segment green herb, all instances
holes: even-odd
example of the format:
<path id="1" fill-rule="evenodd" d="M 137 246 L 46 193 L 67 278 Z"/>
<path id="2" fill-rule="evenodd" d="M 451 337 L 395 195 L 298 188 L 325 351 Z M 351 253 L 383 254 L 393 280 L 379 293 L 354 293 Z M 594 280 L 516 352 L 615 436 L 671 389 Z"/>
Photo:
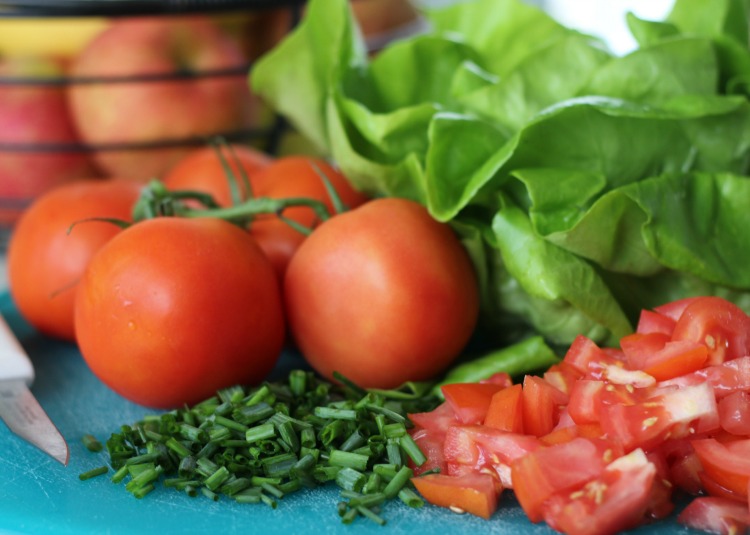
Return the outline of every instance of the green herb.
<path id="1" fill-rule="evenodd" d="M 79 479 L 83 481 L 83 480 L 87 480 L 107 473 L 110 469 L 106 466 L 100 466 L 102 467 L 95 468 L 86 472 L 79 474 Z"/>
<path id="2" fill-rule="evenodd" d="M 432 410 L 441 402 L 426 385 L 408 384 L 396 390 L 365 390 L 344 379 L 339 385 L 324 381 L 311 372 L 293 370 L 287 381 L 270 382 L 251 388 L 233 387 L 191 407 L 146 417 L 132 425 L 124 425 L 106 441 L 106 453 L 115 472 L 111 479 L 115 483 L 125 482 L 125 488 L 138 498 L 144 497 L 158 485 L 194 496 L 201 494 L 211 500 L 228 498 L 240 503 L 263 503 L 274 508 L 290 493 L 331 483 L 340 487 L 342 501 L 337 505 L 343 523 L 350 523 L 360 516 L 384 525 L 381 508 L 388 502 L 397 498 L 415 508 L 423 504 L 411 485 L 412 470 L 403 464 L 409 458 L 418 466 L 425 458 L 409 435 L 407 414 Z M 84 479 L 106 473 L 108 468 L 102 467 L 80 475 Z"/>
<path id="3" fill-rule="evenodd" d="M 82 441 L 84 445 L 89 451 L 94 452 L 98 452 L 102 450 L 103 446 L 100 441 L 96 439 L 93 435 L 87 434 L 82 437 Z"/>

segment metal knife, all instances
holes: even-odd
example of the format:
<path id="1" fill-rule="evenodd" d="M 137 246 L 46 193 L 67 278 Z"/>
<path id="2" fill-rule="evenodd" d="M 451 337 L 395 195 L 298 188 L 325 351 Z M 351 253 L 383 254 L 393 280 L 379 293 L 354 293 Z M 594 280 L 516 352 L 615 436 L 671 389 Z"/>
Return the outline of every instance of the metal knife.
<path id="1" fill-rule="evenodd" d="M 66 441 L 29 389 L 35 377 L 33 365 L 3 317 L 0 314 L 0 416 L 5 422 L 9 429 L 66 466 L 69 459 L 69 450 Z"/>

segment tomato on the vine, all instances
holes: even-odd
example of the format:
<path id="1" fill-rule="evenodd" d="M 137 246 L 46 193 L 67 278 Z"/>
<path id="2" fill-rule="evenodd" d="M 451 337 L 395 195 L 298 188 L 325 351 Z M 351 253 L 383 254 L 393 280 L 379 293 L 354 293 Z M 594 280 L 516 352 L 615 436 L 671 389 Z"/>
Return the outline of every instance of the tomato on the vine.
<path id="1" fill-rule="evenodd" d="M 279 199 L 295 197 L 308 198 L 323 202 L 332 214 L 334 209 L 331 199 L 320 173 L 324 174 L 345 206 L 350 209 L 356 208 L 366 201 L 367 197 L 353 188 L 343 174 L 325 161 L 304 156 L 286 156 L 278 159 L 254 177 L 254 194 L 259 197 L 267 197 Z M 260 216 L 251 224 L 251 232 L 271 261 L 282 279 L 290 261 L 306 236 L 275 215 L 270 216 Z M 320 223 L 312 208 L 300 206 L 286 209 L 282 215 L 307 228 L 313 228 Z"/>
<path id="2" fill-rule="evenodd" d="M 168 189 L 175 191 L 180 190 L 192 190 L 211 194 L 216 202 L 223 207 L 231 206 L 233 200 L 226 165 L 230 168 L 232 173 L 237 180 L 238 190 L 243 199 L 247 198 L 249 192 L 245 189 L 243 176 L 248 179 L 252 187 L 254 175 L 274 161 L 272 157 L 258 150 L 248 146 L 237 144 L 215 147 L 211 146 L 201 147 L 192 151 L 180 160 L 162 177 L 162 181 Z"/>
<path id="3" fill-rule="evenodd" d="M 93 218 L 110 218 L 129 221 L 141 187 L 132 181 L 111 179 L 81 181 L 60 186 L 39 197 L 23 214 L 12 231 L 7 253 L 9 290 L 16 305 L 24 318 L 39 331 L 50 336 L 70 341 L 74 340 L 73 305 L 76 285 L 94 253 L 120 231 L 120 227 L 110 222 L 89 220 Z"/>
<path id="4" fill-rule="evenodd" d="M 249 147 L 234 144 L 228 147 L 209 147 L 198 149 L 182 160 L 166 174 L 162 181 L 169 190 L 192 190 L 211 194 L 220 206 L 227 207 L 233 204 L 229 182 L 225 166 L 230 165 L 238 186 L 240 199 L 244 201 L 250 197 L 267 197 L 275 199 L 294 198 L 306 198 L 324 203 L 328 210 L 333 214 L 334 206 L 321 174 L 327 178 L 346 208 L 354 208 L 366 201 L 367 197 L 353 188 L 341 172 L 322 159 L 305 156 L 286 156 L 275 159 Z M 307 235 L 292 227 L 275 214 L 258 215 L 251 224 L 250 231 L 273 265 L 281 280 L 291 258 Z M 313 229 L 320 221 L 313 209 L 305 206 L 296 206 L 284 210 L 283 216 L 306 228 Z M 245 186 L 241 172 L 244 172 L 249 183 L 250 192 Z M 217 150 L 221 150 L 224 161 L 217 155 Z"/>
<path id="5" fill-rule="evenodd" d="M 76 335 L 81 353 L 95 375 L 115 391 L 138 404 L 159 408 L 170 408 L 198 402 L 211 396 L 219 389 L 236 384 L 255 384 L 265 378 L 275 365 L 285 340 L 285 326 L 279 285 L 271 264 L 248 233 L 233 224 L 219 219 L 162 217 L 139 222 L 123 231 L 103 247 L 92 260 L 77 290 L 75 314 Z"/>
<path id="6" fill-rule="evenodd" d="M 292 336 L 311 366 L 324 376 L 331 378 L 336 371 L 365 387 L 394 387 L 408 380 L 426 380 L 444 370 L 458 355 L 472 335 L 478 317 L 479 301 L 477 279 L 469 256 L 450 227 L 433 219 L 423 205 L 404 199 L 385 198 L 375 200 L 325 221 L 304 241 L 291 261 L 284 281 L 286 310 Z"/>

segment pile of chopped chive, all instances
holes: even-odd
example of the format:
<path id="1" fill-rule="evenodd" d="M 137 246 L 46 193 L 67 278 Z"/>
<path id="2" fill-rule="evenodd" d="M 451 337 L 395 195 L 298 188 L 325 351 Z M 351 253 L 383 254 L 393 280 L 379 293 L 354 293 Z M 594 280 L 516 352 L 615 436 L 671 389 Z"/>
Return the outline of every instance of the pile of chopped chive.
<path id="1" fill-rule="evenodd" d="M 410 382 L 395 390 L 366 390 L 339 376 L 340 385 L 325 381 L 308 371 L 292 370 L 287 382 L 266 382 L 254 388 L 231 387 L 194 406 L 147 417 L 133 425 L 124 425 L 105 442 L 113 473 L 111 480 L 117 483 L 127 480 L 124 487 L 139 499 L 153 490 L 158 483 L 193 496 L 201 494 L 217 501 L 221 495 L 241 503 L 264 503 L 274 508 L 283 496 L 306 487 L 311 488 L 334 482 L 341 489 L 338 513 L 347 525 L 360 515 L 382 525 L 386 522 L 379 512 L 387 501 L 397 498 L 413 508 L 424 504 L 411 485 L 413 472 L 408 463 L 420 466 L 426 459 L 409 434 L 407 414 L 432 410 L 441 401 L 429 393 L 430 385 Z M 82 480 L 109 473 L 109 466 L 101 466 L 79 475 Z M 93 436 L 87 435 L 82 439 L 89 450 L 98 452 L 103 447 Z"/>

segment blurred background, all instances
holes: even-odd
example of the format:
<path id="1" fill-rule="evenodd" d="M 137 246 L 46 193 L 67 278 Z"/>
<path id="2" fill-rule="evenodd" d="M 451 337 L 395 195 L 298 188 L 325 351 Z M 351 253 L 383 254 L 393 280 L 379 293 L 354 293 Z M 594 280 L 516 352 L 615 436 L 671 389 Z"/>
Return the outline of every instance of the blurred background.
<path id="1" fill-rule="evenodd" d="M 304 0 L 247 1 L 242 5 L 263 7 L 193 14 L 192 18 L 210 18 L 211 28 L 204 21 L 188 30 L 189 39 L 166 27 L 172 22 L 161 12 L 127 28 L 130 17 L 116 9 L 133 5 L 133 1 L 59 0 L 0 0 L 0 251 L 4 248 L 15 221 L 34 198 L 58 184 L 83 178 L 125 178 L 144 181 L 161 175 L 188 149 L 204 143 L 207 136 L 220 134 L 229 140 L 242 141 L 272 153 L 306 152 L 309 147 L 249 93 L 246 76 L 251 63 L 278 43 L 303 14 Z M 624 23 L 628 10 L 645 19 L 662 19 L 669 11 L 674 0 L 526 0 L 543 9 L 565 25 L 603 38 L 615 53 L 626 54 L 635 46 Z M 353 9 L 373 54 L 393 39 L 422 31 L 426 28 L 415 7 L 443 5 L 457 0 L 352 0 Z M 171 65 L 166 52 L 167 40 L 156 37 L 169 33 L 171 46 L 181 49 L 179 61 Z M 162 49 L 164 53 L 147 54 L 143 51 Z"/>

